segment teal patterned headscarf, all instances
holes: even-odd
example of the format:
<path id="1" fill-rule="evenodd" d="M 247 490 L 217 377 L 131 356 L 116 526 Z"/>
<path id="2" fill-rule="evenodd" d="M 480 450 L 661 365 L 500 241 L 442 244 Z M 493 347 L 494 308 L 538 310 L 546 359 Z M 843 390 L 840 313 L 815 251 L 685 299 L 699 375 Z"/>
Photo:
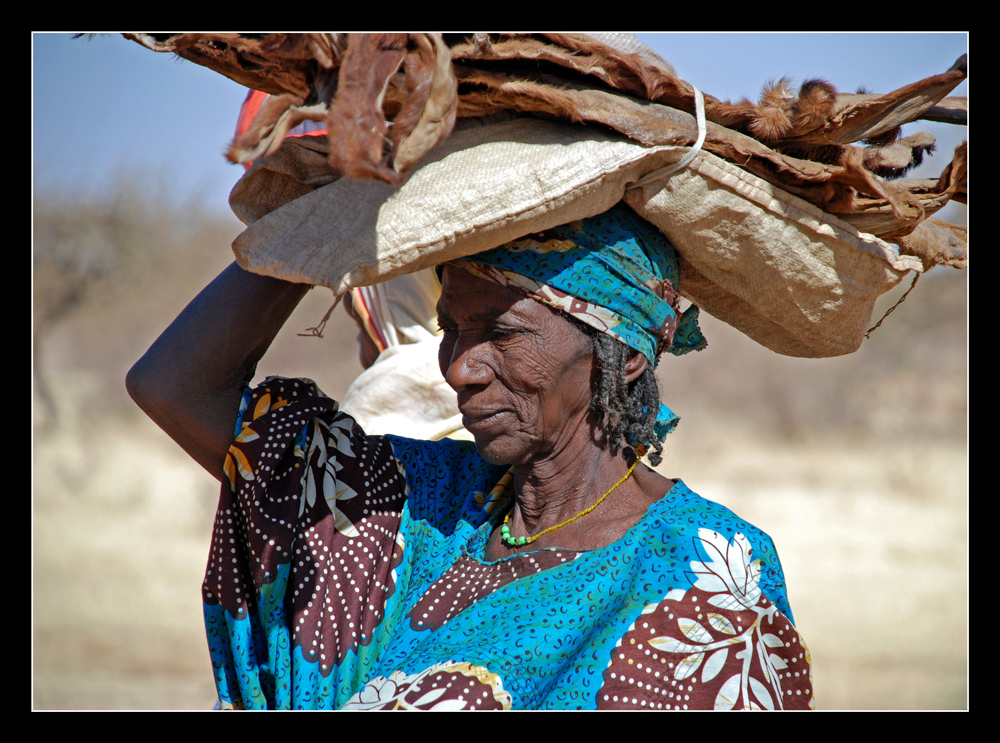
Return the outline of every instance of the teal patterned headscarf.
<path id="1" fill-rule="evenodd" d="M 679 274 L 676 251 L 664 235 L 621 202 L 607 212 L 509 242 L 503 246 L 455 261 L 465 270 L 521 292 L 614 337 L 643 354 L 654 367 L 663 350 L 679 355 L 707 346 L 698 324 L 698 308 L 693 305 L 681 314 L 677 309 Z M 678 418 L 662 404 L 657 427 L 660 440 L 676 426 Z"/>

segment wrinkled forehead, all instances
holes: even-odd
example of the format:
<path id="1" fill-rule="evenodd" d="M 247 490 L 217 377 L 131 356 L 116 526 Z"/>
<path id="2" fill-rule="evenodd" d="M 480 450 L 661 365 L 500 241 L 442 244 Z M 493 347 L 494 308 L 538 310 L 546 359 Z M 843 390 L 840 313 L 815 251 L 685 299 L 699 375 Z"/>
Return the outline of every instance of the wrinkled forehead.
<path id="1" fill-rule="evenodd" d="M 441 295 L 437 304 L 439 314 L 452 315 L 473 310 L 498 315 L 502 314 L 519 301 L 527 298 L 521 294 L 472 273 L 455 264 L 447 264 L 443 267 Z"/>
<path id="2" fill-rule="evenodd" d="M 545 305 L 522 292 L 499 284 L 467 270 L 460 264 L 445 264 L 441 275 L 442 289 L 437 306 L 439 318 L 481 322 L 507 317 L 516 317 L 525 321 L 537 318 L 541 315 L 549 316 L 557 314 Z"/>
<path id="3" fill-rule="evenodd" d="M 447 263 L 442 266 L 440 276 L 442 287 L 439 305 L 443 302 L 450 303 L 474 296 L 495 293 L 495 290 L 503 288 L 485 279 L 466 270 L 456 263 Z"/>

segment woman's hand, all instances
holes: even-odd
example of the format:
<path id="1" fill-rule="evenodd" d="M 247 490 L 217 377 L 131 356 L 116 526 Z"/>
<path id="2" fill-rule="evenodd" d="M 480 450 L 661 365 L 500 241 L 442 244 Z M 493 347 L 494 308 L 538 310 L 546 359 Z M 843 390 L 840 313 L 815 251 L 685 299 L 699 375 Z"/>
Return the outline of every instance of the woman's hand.
<path id="1" fill-rule="evenodd" d="M 178 316 L 127 374 L 126 387 L 134 401 L 191 456 L 217 479 L 222 479 L 225 456 L 233 440 L 236 417 L 243 389 L 252 377 L 257 364 L 286 320 L 311 287 L 249 273 L 233 263 L 205 288 Z"/>

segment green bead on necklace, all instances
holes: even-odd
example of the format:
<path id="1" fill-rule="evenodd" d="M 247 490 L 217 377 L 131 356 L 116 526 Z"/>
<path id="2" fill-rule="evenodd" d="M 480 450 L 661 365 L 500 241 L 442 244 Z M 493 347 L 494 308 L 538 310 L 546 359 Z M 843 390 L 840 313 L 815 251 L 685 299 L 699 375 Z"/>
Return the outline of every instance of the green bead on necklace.
<path id="1" fill-rule="evenodd" d="M 531 538 L 523 536 L 519 537 L 512 537 L 510 533 L 509 526 L 506 520 L 501 527 L 501 538 L 510 546 L 518 546 L 526 544 L 537 538 L 538 537 L 531 537 Z"/>

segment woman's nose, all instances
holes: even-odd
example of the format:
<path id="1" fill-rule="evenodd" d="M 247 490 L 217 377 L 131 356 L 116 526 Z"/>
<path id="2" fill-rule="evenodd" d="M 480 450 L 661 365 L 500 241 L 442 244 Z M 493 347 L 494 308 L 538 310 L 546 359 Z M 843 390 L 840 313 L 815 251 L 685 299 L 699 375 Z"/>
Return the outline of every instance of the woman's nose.
<path id="1" fill-rule="evenodd" d="M 453 341 L 443 340 L 439 356 L 439 360 L 442 373 L 447 383 L 456 391 L 470 386 L 487 384 L 491 378 L 491 371 L 485 356 L 487 352 L 487 344 L 470 339 L 459 338 Z"/>

